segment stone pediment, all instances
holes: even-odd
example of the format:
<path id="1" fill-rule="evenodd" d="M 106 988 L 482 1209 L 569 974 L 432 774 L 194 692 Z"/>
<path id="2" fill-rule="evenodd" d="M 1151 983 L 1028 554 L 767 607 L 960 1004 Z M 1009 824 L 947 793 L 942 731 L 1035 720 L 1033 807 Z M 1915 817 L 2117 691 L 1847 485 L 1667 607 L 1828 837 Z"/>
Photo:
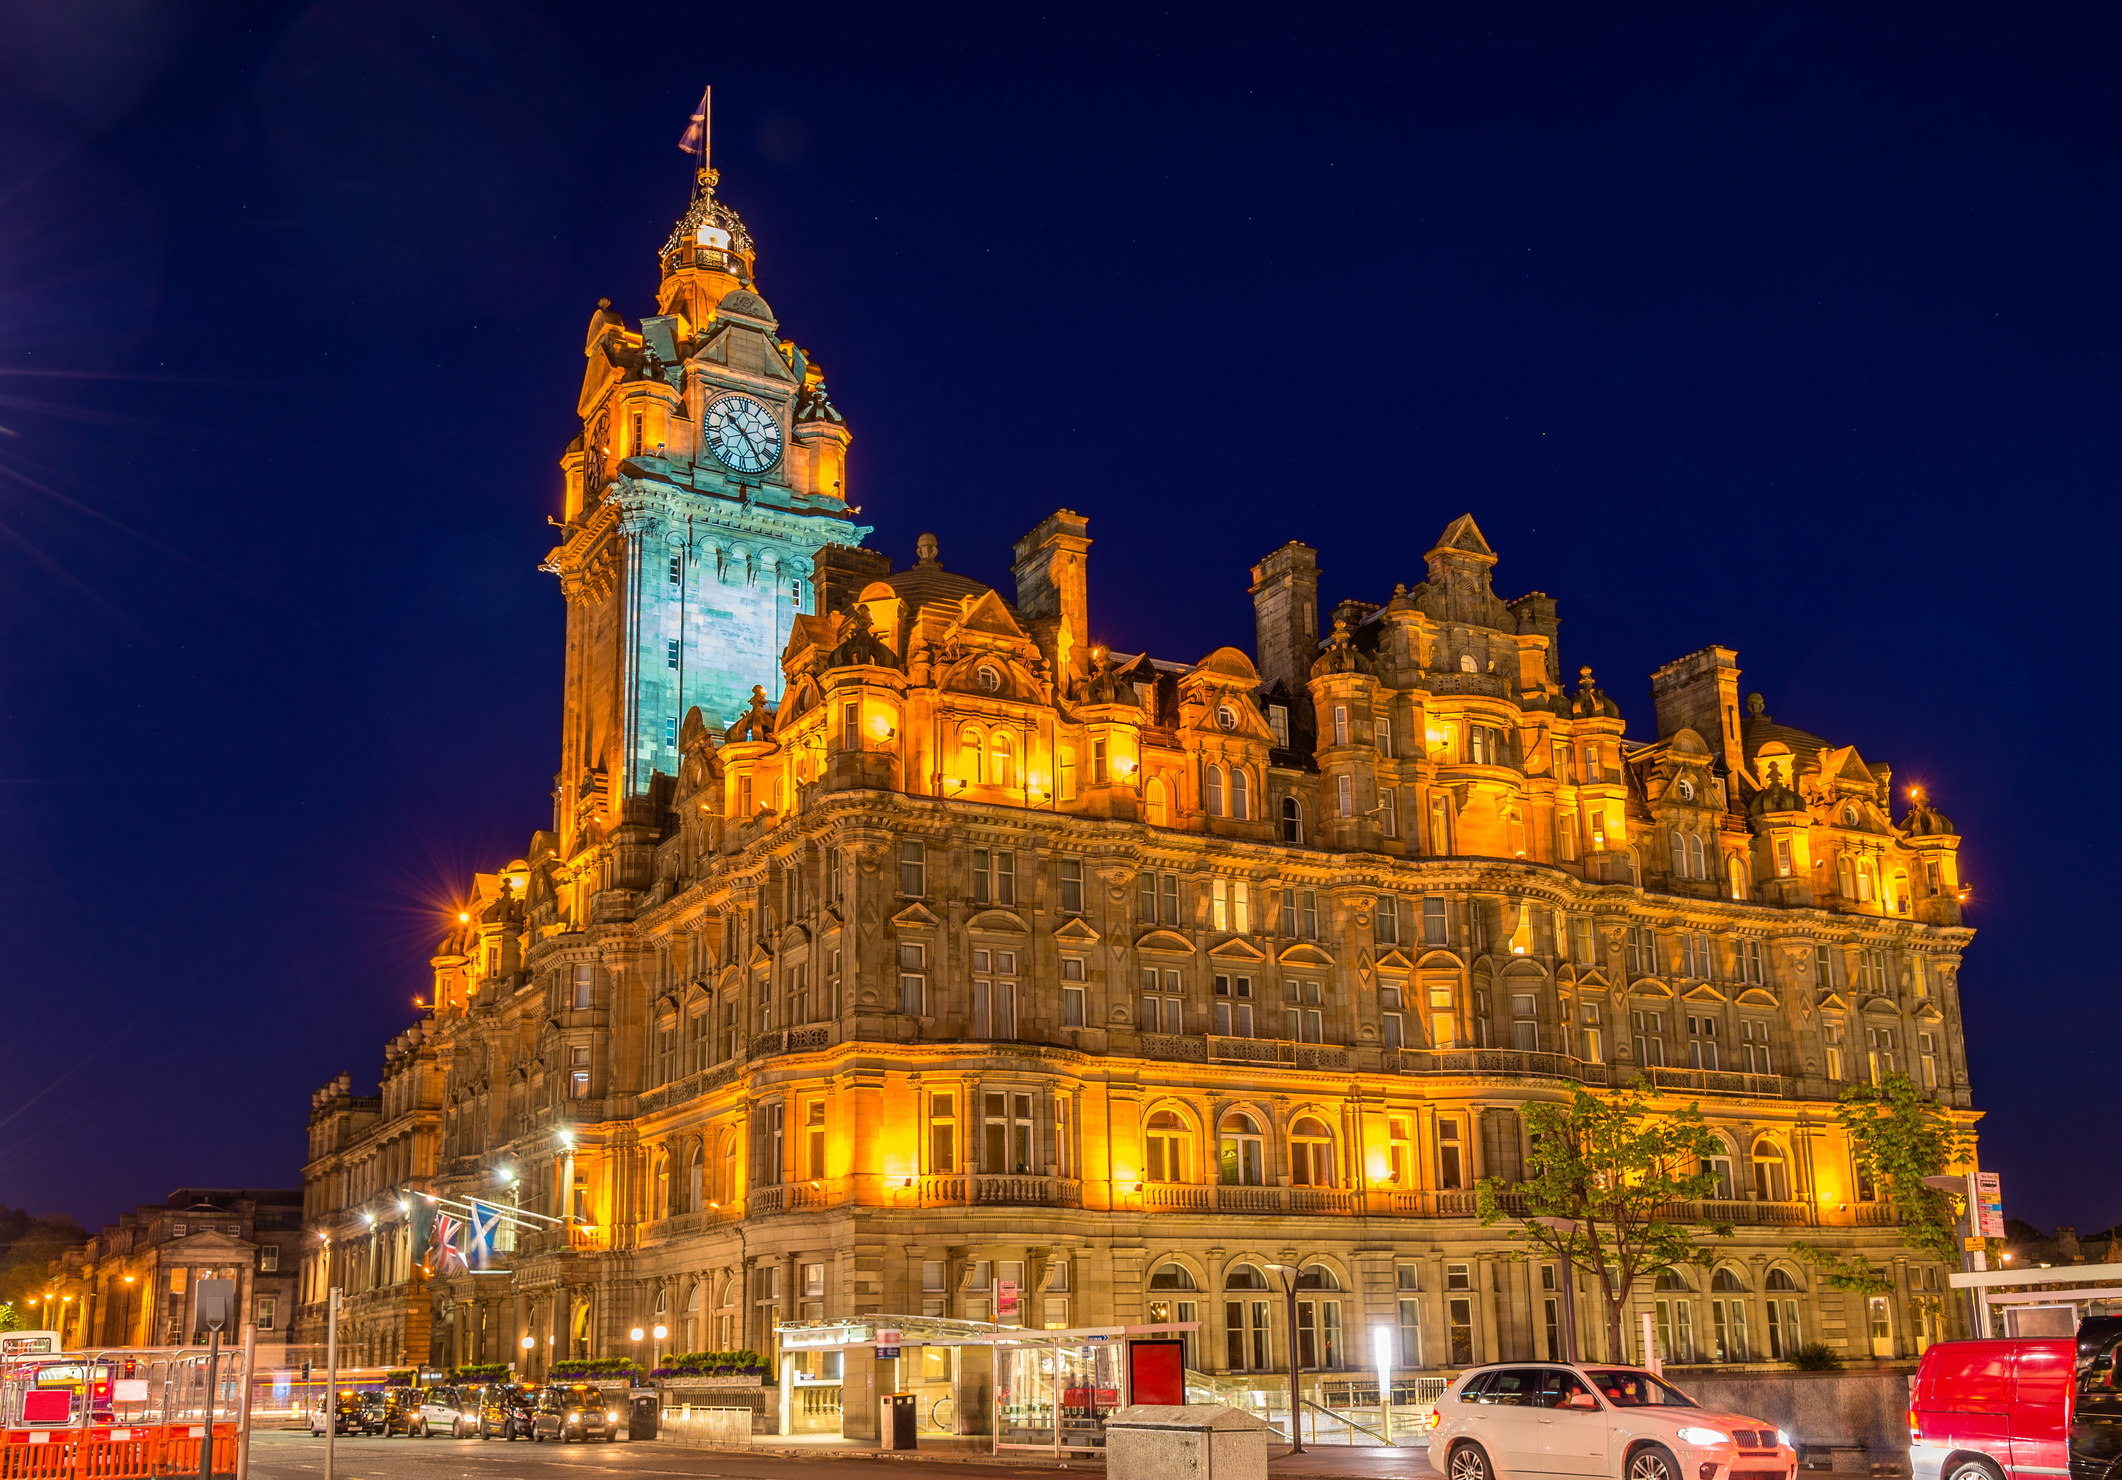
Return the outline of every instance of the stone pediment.
<path id="1" fill-rule="evenodd" d="M 791 923 L 783 928 L 777 939 L 776 948 L 779 953 L 807 946 L 811 943 L 809 932 L 801 924 Z"/>
<path id="2" fill-rule="evenodd" d="M 1388 951 L 1379 956 L 1376 962 L 1376 969 L 1382 973 L 1402 973 L 1414 970 L 1414 962 L 1402 951 L 1396 948 Z"/>
<path id="3" fill-rule="evenodd" d="M 774 958 L 772 952 L 762 943 L 755 942 L 745 964 L 749 967 L 755 967 L 763 965 L 771 965 Z"/>
<path id="4" fill-rule="evenodd" d="M 1313 967 L 1331 967 L 1334 963 L 1334 957 L 1313 943 L 1300 941 L 1292 944 L 1281 952 L 1276 959 L 1283 964 Z"/>
<path id="5" fill-rule="evenodd" d="M 1173 930 L 1159 928 L 1150 930 L 1135 942 L 1135 949 L 1148 952 L 1190 956 L 1194 954 L 1194 946 L 1184 936 Z"/>
<path id="6" fill-rule="evenodd" d="M 1268 959 L 1266 953 L 1241 937 L 1231 937 L 1210 948 L 1208 954 L 1212 960 L 1225 961 L 1238 961 L 1253 964 L 1263 963 Z"/>
<path id="7" fill-rule="evenodd" d="M 1777 997 L 1772 992 L 1760 987 L 1749 987 L 1740 993 L 1737 1000 L 1741 1006 L 1752 1006 L 1775 1007 L 1779 1005 Z"/>
<path id="8" fill-rule="evenodd" d="M 1464 962 L 1456 955 L 1446 950 L 1437 949 L 1424 952 L 1418 962 L 1419 968 L 1424 970 L 1441 969 L 1464 970 Z"/>
<path id="9" fill-rule="evenodd" d="M 1053 939 L 1060 942 L 1081 945 L 1094 944 L 1103 937 L 1081 916 L 1071 918 L 1064 924 L 1053 931 Z"/>
<path id="10" fill-rule="evenodd" d="M 1021 916 L 1010 910 L 997 907 L 982 910 L 966 921 L 965 929 L 975 931 L 1029 935 L 1029 927 Z"/>
<path id="11" fill-rule="evenodd" d="M 944 922 L 924 904 L 917 901 L 908 904 L 890 917 L 890 923 L 896 927 L 915 928 L 939 926 Z"/>
<path id="12" fill-rule="evenodd" d="M 1706 1002 L 1725 1002 L 1729 1000 L 1724 994 L 1708 983 L 1699 983 L 1682 993 L 1683 1000 L 1691 1002 L 1699 1001 Z"/>
<path id="13" fill-rule="evenodd" d="M 1669 986 L 1662 982 L 1652 978 L 1642 978 L 1633 983 L 1630 990 L 1635 995 L 1664 998 L 1670 999 L 1674 994 Z"/>
<path id="14" fill-rule="evenodd" d="M 1899 1014 L 1898 1004 L 1888 997 L 1874 996 L 1865 1000 L 1861 1005 L 1861 1010 L 1867 1013 Z"/>
<path id="15" fill-rule="evenodd" d="M 1816 1005 L 1819 1009 L 1826 1010 L 1847 1011 L 1848 1003 L 1839 991 L 1830 990 L 1821 997 Z"/>
<path id="16" fill-rule="evenodd" d="M 961 598 L 960 615 L 952 625 L 948 637 L 953 639 L 969 635 L 981 635 L 1006 639 L 1012 643 L 1021 643 L 1029 640 L 996 592 L 991 589 Z"/>

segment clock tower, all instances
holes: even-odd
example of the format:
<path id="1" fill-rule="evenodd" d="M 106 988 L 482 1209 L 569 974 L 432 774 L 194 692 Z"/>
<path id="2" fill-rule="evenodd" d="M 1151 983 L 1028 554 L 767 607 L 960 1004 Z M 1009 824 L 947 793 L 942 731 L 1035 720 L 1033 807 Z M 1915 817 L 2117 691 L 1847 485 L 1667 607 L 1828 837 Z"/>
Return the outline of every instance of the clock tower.
<path id="1" fill-rule="evenodd" d="M 589 321 L 578 413 L 582 429 L 561 460 L 565 483 L 562 539 L 542 567 L 558 575 L 567 604 L 563 745 L 555 792 L 555 833 L 564 857 L 628 821 L 649 822 L 656 777 L 677 772 L 681 726 L 696 706 L 709 726 L 724 726 L 748 707 L 754 685 L 778 694 L 780 656 L 796 614 L 813 609 L 813 557 L 824 544 L 858 545 L 871 530 L 855 523 L 845 501 L 849 430 L 828 396 L 819 364 L 781 332 L 774 311 L 756 289 L 754 244 L 739 217 L 717 197 L 718 172 L 702 167 L 689 208 L 661 250 L 657 312 L 632 327 L 603 299 Z"/>

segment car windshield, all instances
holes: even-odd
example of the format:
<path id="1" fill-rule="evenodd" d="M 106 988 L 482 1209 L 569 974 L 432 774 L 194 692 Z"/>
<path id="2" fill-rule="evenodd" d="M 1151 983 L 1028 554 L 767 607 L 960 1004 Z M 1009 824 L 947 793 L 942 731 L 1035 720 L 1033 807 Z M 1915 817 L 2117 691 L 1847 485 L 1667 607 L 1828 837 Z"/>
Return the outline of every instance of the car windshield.
<path id="1" fill-rule="evenodd" d="M 1619 1407 L 1667 1406 L 1693 1408 L 1699 1405 L 1652 1373 L 1638 1369 L 1593 1368 L 1587 1370 L 1587 1375 L 1608 1401 Z"/>

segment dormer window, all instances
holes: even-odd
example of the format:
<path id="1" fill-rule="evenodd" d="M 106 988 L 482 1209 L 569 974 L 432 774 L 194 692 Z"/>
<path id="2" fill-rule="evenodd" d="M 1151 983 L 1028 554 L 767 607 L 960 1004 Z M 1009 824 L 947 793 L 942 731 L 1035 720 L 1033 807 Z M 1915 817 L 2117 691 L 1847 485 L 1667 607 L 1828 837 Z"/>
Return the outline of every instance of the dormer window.
<path id="1" fill-rule="evenodd" d="M 1268 721 L 1277 747 L 1287 749 L 1289 744 L 1288 710 L 1286 706 L 1271 704 L 1268 708 Z"/>
<path id="2" fill-rule="evenodd" d="M 1853 803 L 1844 805 L 1842 813 L 1842 821 L 1845 826 L 1855 827 L 1859 824 L 1859 810 Z"/>
<path id="3" fill-rule="evenodd" d="M 1684 775 L 1675 782 L 1675 792 L 1681 802 L 1693 802 L 1696 797 L 1696 788 L 1694 782 L 1688 777 Z"/>
<path id="4" fill-rule="evenodd" d="M 1461 653 L 1459 664 L 1461 671 L 1471 673 L 1480 671 L 1476 660 L 1471 653 Z"/>
<path id="5" fill-rule="evenodd" d="M 1229 705 L 1225 704 L 1217 707 L 1217 721 L 1221 728 L 1227 731 L 1234 731 L 1238 724 L 1238 717 L 1234 708 Z"/>
<path id="6" fill-rule="evenodd" d="M 1001 676 L 998 669 L 991 665 L 983 664 L 977 668 L 976 675 L 981 690 L 991 693 L 998 692 L 1001 685 Z"/>

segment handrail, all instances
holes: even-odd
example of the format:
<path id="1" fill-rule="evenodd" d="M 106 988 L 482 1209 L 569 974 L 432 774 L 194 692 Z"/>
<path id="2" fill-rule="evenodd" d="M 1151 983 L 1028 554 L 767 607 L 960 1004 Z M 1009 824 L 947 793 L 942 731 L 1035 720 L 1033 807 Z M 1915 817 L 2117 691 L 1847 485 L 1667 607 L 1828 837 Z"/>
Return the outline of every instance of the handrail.
<path id="1" fill-rule="evenodd" d="M 1364 1432 L 1386 1447 L 1396 1447 L 1389 1438 L 1379 1434 L 1374 1430 L 1358 1422 L 1350 1415 L 1325 1406 L 1307 1398 L 1298 1399 L 1302 1405 L 1324 1413 L 1347 1426 L 1351 1430 Z M 1315 1433 L 1313 1442 L 1317 1442 Z"/>

